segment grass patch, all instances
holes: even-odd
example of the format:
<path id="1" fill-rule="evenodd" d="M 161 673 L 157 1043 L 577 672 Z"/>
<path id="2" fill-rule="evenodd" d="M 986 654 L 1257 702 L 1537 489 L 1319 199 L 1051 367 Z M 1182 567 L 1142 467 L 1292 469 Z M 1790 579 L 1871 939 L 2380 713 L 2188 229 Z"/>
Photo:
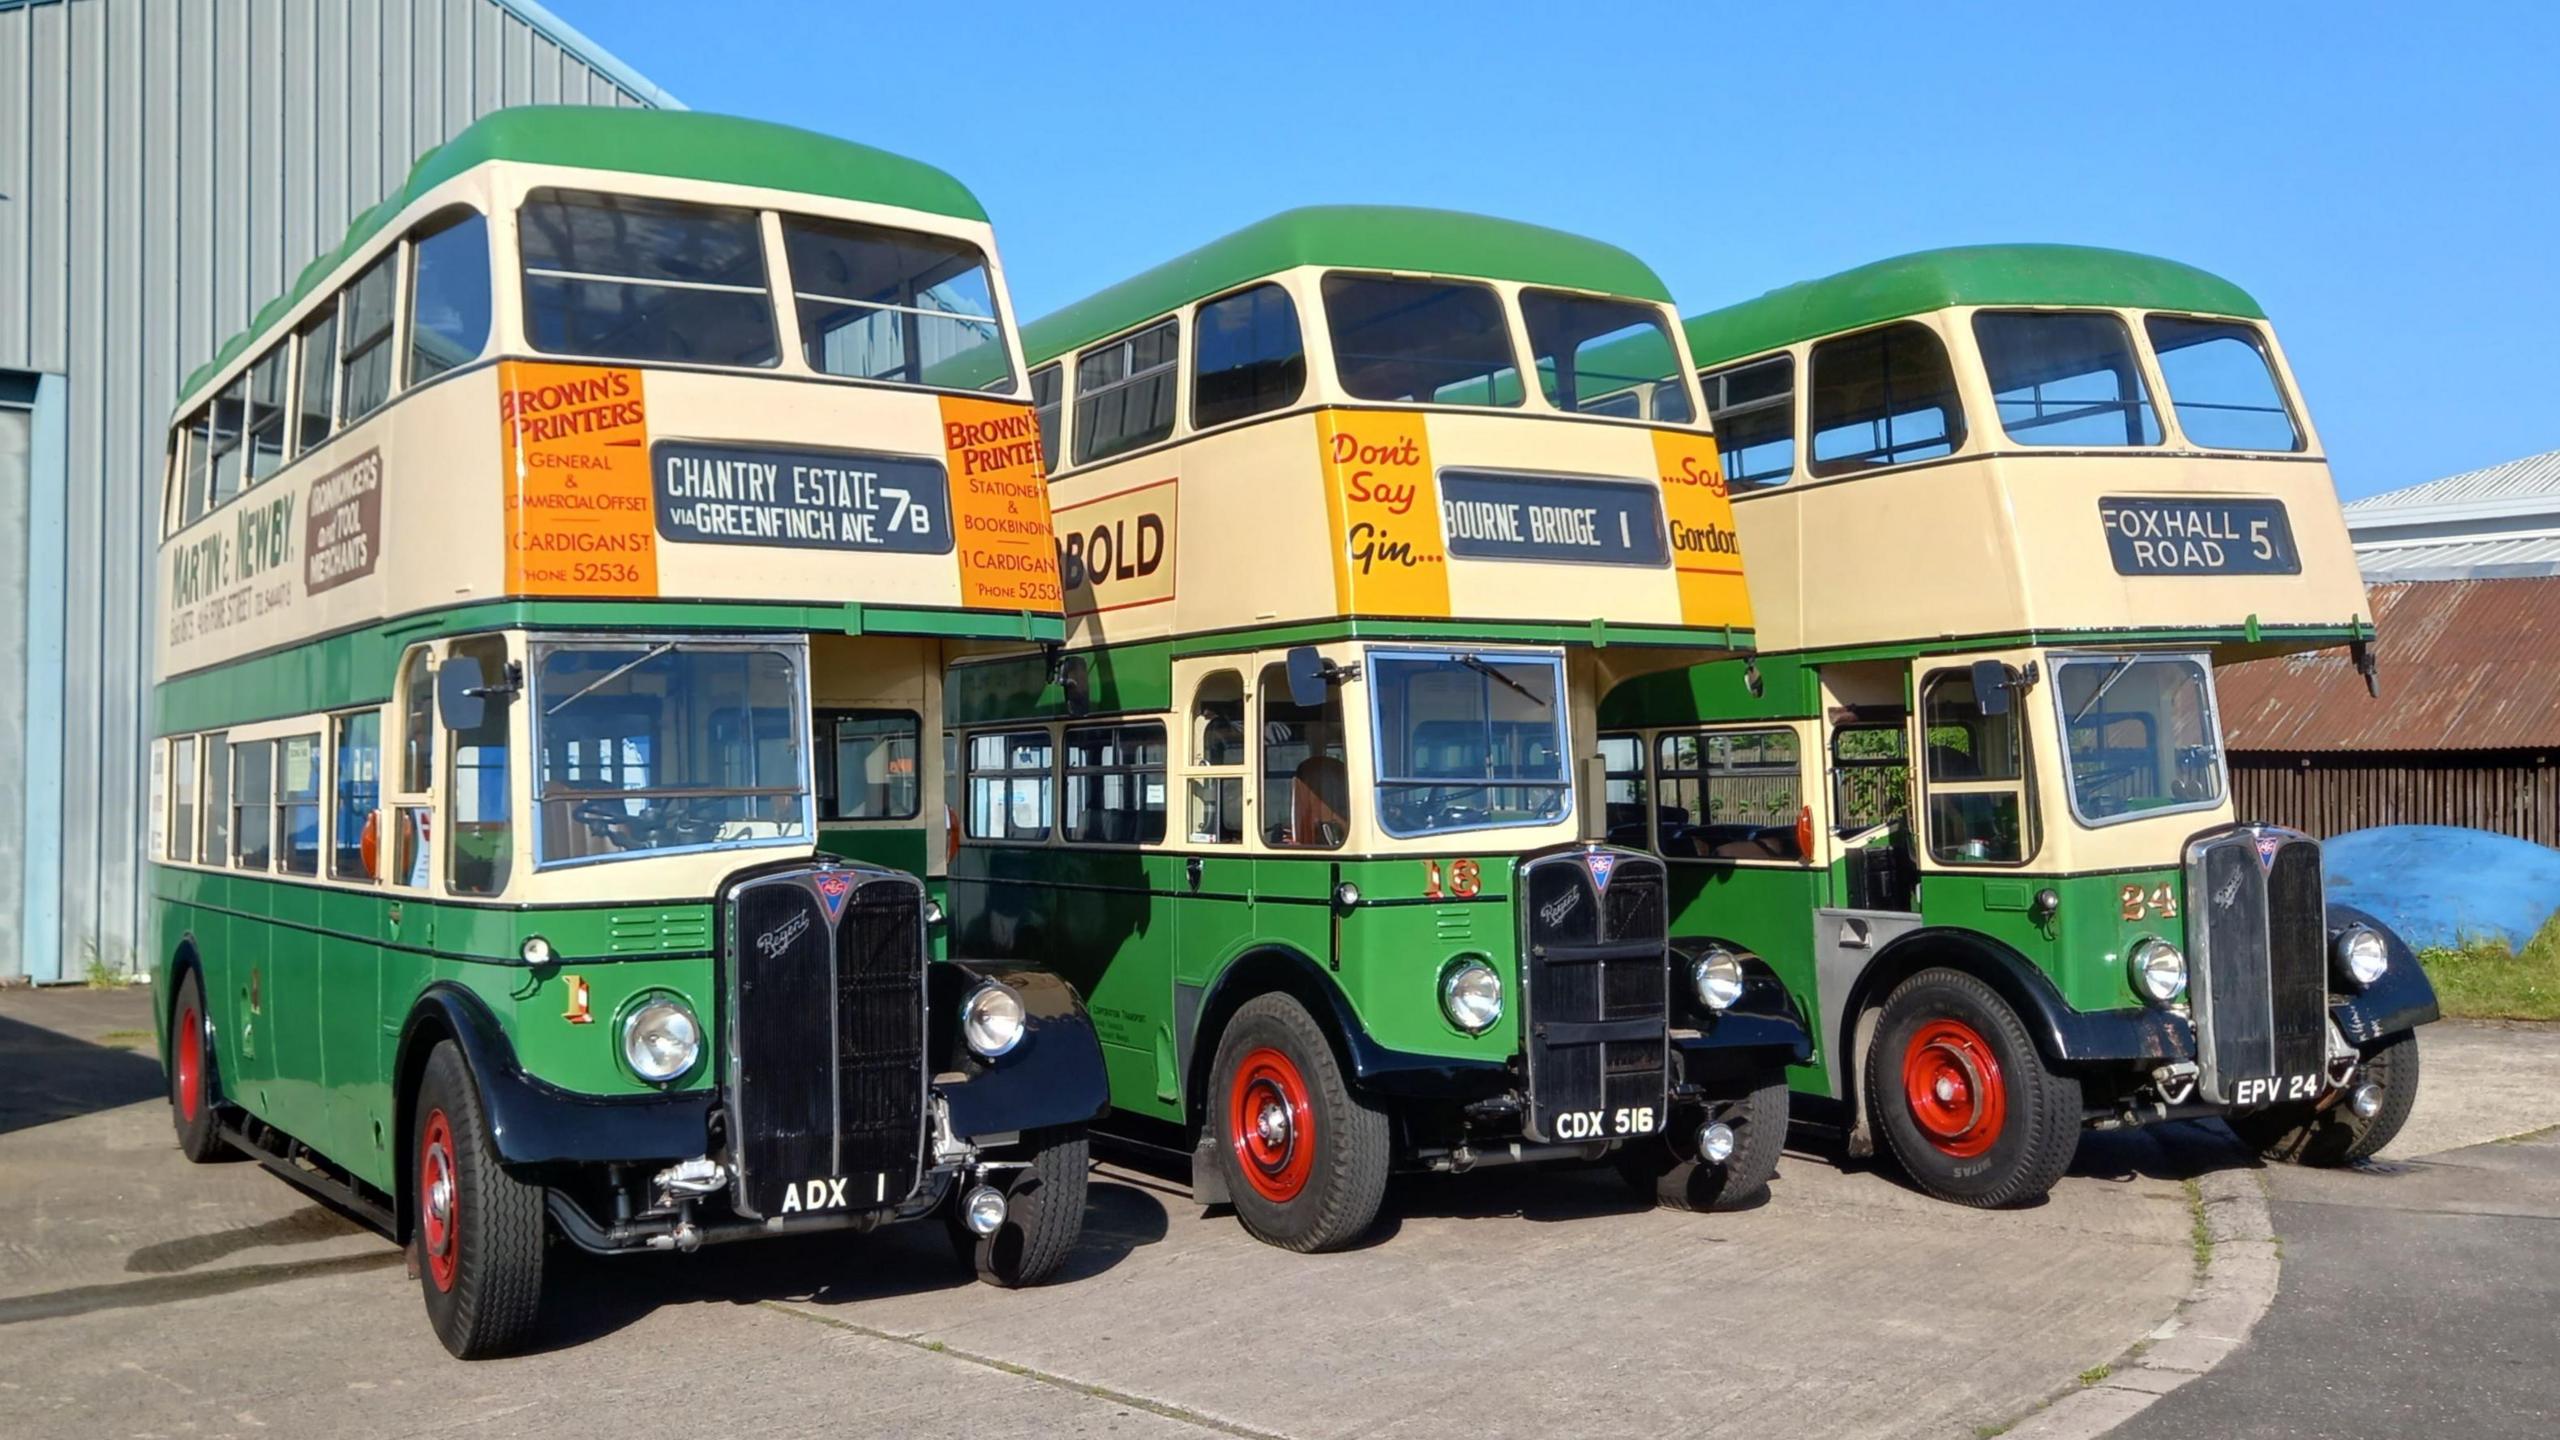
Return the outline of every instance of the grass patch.
<path id="1" fill-rule="evenodd" d="M 2078 1376 L 2079 1383 L 2084 1388 L 2096 1385 L 2108 1379 L 2112 1372 L 2112 1365 L 2102 1364 L 2083 1371 Z"/>
<path id="2" fill-rule="evenodd" d="M 2444 1014 L 2452 1018 L 2560 1021 L 2560 913 L 2553 914 L 2520 950 L 2511 949 L 2503 939 L 2492 937 L 2471 938 L 2459 946 L 2432 948 L 2420 954 L 2421 964 L 2435 986 Z"/>
<path id="3" fill-rule="evenodd" d="M 2183 1182 L 2191 1213 L 2191 1244 L 2196 1271 L 2200 1277 L 2210 1266 L 2216 1246 L 2206 1220 L 2200 1186 L 2196 1180 L 2189 1179 Z"/>
<path id="4" fill-rule="evenodd" d="M 100 1041 L 106 1044 L 135 1045 L 153 1038 L 153 1031 L 139 1029 L 115 1029 L 101 1033 Z"/>

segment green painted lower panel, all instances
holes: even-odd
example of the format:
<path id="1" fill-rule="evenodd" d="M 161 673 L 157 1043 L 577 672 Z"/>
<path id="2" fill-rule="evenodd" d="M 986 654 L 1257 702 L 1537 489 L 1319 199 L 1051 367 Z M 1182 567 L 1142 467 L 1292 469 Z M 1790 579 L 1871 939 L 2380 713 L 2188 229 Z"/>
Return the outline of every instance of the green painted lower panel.
<path id="1" fill-rule="evenodd" d="M 1424 861 L 1277 857 L 1215 852 L 1180 853 L 963 845 L 949 876 L 951 954 L 1032 962 L 1061 974 L 1082 991 L 1106 1049 L 1116 1107 L 1163 1120 L 1185 1119 L 1186 1077 L 1179 1068 L 1178 991 L 1207 992 L 1238 960 L 1263 949 L 1292 952 L 1318 965 L 1338 985 L 1371 1038 L 1387 1048 L 1423 1054 L 1507 1060 L 1519 1040 L 1511 1017 L 1474 1037 L 1448 1023 L 1438 1002 L 1442 966 L 1457 955 L 1483 956 L 1517 994 L 1515 924 L 1509 900 L 1512 856 L 1486 856 L 1479 863 L 1481 893 L 1463 900 L 1446 893 L 1454 860 L 1440 860 L 1443 896 L 1431 902 Z M 1363 904 L 1338 913 L 1330 898 L 1339 879 L 1360 885 Z"/>

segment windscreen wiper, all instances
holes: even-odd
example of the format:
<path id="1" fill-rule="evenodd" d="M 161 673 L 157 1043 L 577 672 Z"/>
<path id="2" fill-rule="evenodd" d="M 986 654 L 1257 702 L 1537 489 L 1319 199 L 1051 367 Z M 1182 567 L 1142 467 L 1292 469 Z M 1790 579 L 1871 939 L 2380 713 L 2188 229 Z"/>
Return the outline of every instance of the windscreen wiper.
<path id="1" fill-rule="evenodd" d="M 2122 678 L 2136 662 L 2136 657 L 2127 657 L 2119 660 L 2107 674 L 2093 693 L 2071 717 L 2071 723 L 2076 725 L 2086 717 L 2118 680 Z"/>
<path id="2" fill-rule="evenodd" d="M 543 712 L 546 718 L 553 716 L 577 700 L 672 649 L 674 642 L 661 642 L 631 661 L 609 672 L 569 695 Z"/>
<path id="3" fill-rule="evenodd" d="M 1455 658 L 1463 665 L 1499 682 L 1543 707 L 1550 703 L 1525 685 L 1502 670 L 1472 653 L 1458 653 Z"/>

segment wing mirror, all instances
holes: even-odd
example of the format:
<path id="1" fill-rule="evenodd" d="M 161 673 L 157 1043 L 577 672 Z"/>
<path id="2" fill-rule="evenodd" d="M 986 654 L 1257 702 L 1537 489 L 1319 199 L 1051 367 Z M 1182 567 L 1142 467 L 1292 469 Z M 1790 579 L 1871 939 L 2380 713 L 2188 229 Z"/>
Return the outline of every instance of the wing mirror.
<path id="1" fill-rule="evenodd" d="M 1321 654 L 1312 646 L 1298 646 L 1285 653 L 1285 665 L 1289 696 L 1292 704 L 1301 708 L 1319 708 L 1326 704 L 1331 687 L 1357 678 L 1359 666 L 1344 666 Z"/>

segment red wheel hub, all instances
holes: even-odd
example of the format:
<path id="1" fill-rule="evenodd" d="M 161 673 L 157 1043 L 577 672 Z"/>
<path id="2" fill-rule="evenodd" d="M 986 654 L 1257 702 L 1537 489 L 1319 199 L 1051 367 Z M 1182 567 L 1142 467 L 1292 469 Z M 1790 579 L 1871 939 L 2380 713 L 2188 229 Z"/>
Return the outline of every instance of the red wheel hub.
<path id="1" fill-rule="evenodd" d="M 420 1241 L 428 1275 L 439 1291 L 451 1291 L 459 1265 L 459 1191 L 451 1128 L 443 1110 L 431 1110 L 422 1131 L 417 1172 Z"/>
<path id="2" fill-rule="evenodd" d="M 1974 1028 L 1960 1020 L 1941 1018 L 1925 1022 L 1913 1035 L 1904 1057 L 1903 1072 L 1908 1108 L 1923 1135 L 1941 1152 L 1960 1159 L 1980 1156 L 1998 1141 L 2005 1125 L 2006 1089 L 1995 1052 Z"/>
<path id="3" fill-rule="evenodd" d="M 178 1108 L 182 1119 L 190 1123 L 198 1118 L 203 1102 L 203 1026 L 199 1013 L 191 1006 L 183 1008 L 178 1018 L 175 1051 L 175 1083 Z"/>
<path id="4" fill-rule="evenodd" d="M 1257 1194 L 1274 1203 L 1288 1203 L 1302 1192 L 1313 1169 L 1316 1138 L 1311 1098 L 1303 1076 L 1291 1057 L 1277 1049 L 1263 1046 L 1242 1057 L 1231 1085 L 1228 1122 L 1232 1145 L 1242 1173 Z"/>

